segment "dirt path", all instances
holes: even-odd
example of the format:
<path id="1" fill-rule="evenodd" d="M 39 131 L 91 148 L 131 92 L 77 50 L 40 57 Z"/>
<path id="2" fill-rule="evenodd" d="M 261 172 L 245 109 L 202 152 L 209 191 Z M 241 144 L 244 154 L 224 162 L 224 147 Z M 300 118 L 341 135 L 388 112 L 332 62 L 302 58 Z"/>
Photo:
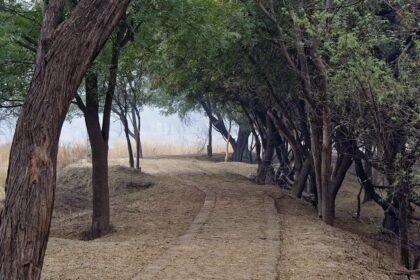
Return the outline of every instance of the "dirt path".
<path id="1" fill-rule="evenodd" d="M 111 168 L 111 202 L 113 233 L 95 241 L 81 241 L 79 233 L 88 228 L 90 223 L 89 189 L 85 187 L 84 177 L 88 177 L 90 172 L 81 164 L 62 175 L 61 181 L 63 185 L 58 187 L 56 206 L 60 206 L 55 215 L 43 273 L 43 279 L 224 279 L 276 279 L 278 274 L 276 270 L 280 251 L 279 244 L 279 222 L 273 199 L 268 194 L 272 187 L 263 187 L 255 185 L 243 176 L 255 168 L 245 164 L 218 164 L 193 160 L 160 159 L 143 161 L 143 169 L 155 184 L 150 189 L 135 191 L 124 191 L 124 177 L 135 181 L 145 175 L 127 173 L 127 170 L 118 166 Z"/>
<path id="2" fill-rule="evenodd" d="M 213 179 L 213 183 L 198 186 L 206 195 L 204 205 L 184 235 L 170 248 L 164 254 L 141 270 L 133 279 L 228 279 L 258 279 L 278 279 L 276 268 L 280 251 L 279 244 L 279 227 L 277 214 L 273 200 L 260 188 L 251 187 L 244 184 L 238 186 L 226 181 Z M 188 180 L 187 184 L 197 183 Z"/>
<path id="3" fill-rule="evenodd" d="M 255 166 L 238 163 L 217 163 L 201 161 L 190 158 L 160 158 L 143 160 L 142 166 L 144 173 L 137 173 L 122 166 L 125 160 L 111 162 L 110 176 L 111 200 L 111 220 L 114 230 L 105 237 L 92 241 L 80 241 L 80 233 L 89 228 L 90 218 L 89 163 L 80 163 L 61 174 L 57 190 L 54 217 L 42 276 L 43 280 L 68 279 L 92 280 L 167 279 L 246 279 L 259 280 L 272 279 L 297 280 L 358 279 L 362 280 L 393 279 L 387 275 L 386 270 L 397 269 L 398 265 L 366 244 L 356 235 L 335 227 L 326 226 L 316 216 L 316 211 L 301 201 L 293 198 L 286 192 L 272 186 L 258 186 L 249 181 L 245 176 L 255 170 Z M 142 184 L 148 181 L 153 182 L 153 186 L 146 189 L 128 189 L 127 184 Z"/>

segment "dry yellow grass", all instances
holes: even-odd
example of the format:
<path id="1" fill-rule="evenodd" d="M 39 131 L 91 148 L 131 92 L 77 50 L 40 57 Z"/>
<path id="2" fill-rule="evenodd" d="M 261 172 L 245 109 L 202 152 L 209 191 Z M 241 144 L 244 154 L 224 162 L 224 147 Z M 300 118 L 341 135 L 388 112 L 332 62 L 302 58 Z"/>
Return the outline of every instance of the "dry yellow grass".
<path id="1" fill-rule="evenodd" d="M 151 157 L 169 155 L 201 154 L 206 152 L 206 142 L 199 139 L 193 144 L 177 144 L 167 141 L 159 141 L 153 142 L 147 141 L 143 141 L 143 155 L 146 157 Z M 78 142 L 60 145 L 58 156 L 58 171 L 71 164 L 81 159 L 89 158 L 89 148 L 86 143 Z M 10 144 L 0 144 L 0 201 L 4 196 L 4 185 L 7 173 Z M 127 151 L 126 142 L 122 140 L 115 140 L 110 146 L 109 156 L 114 159 L 118 158 L 127 157 Z M 214 153 L 219 153 L 224 152 L 224 145 L 216 145 L 212 148 Z"/>
<path id="2" fill-rule="evenodd" d="M 89 151 L 87 146 L 86 143 L 70 143 L 72 144 L 68 144 L 60 145 L 57 160 L 58 166 L 58 170 L 60 170 L 72 163 L 73 163 L 81 159 L 87 158 L 88 154 Z"/>
<path id="3" fill-rule="evenodd" d="M 10 148 L 10 144 L 0 144 L 0 201 L 4 196 L 4 185 L 7 173 L 8 163 L 9 154 Z"/>
<path id="4" fill-rule="evenodd" d="M 191 144 L 187 143 L 183 144 L 176 144 L 172 142 L 168 141 L 158 141 L 154 142 L 148 141 L 142 141 L 142 148 L 144 157 L 150 157 L 170 155 L 180 155 L 197 154 L 201 154 L 206 153 L 206 143 L 198 139 L 195 143 Z M 109 154 L 110 158 L 116 158 L 127 157 L 127 148 L 125 140 L 117 140 L 112 142 L 110 146 L 110 150 Z M 225 148 L 224 145 L 217 145 L 213 146 L 213 153 L 219 153 L 224 152 Z"/>

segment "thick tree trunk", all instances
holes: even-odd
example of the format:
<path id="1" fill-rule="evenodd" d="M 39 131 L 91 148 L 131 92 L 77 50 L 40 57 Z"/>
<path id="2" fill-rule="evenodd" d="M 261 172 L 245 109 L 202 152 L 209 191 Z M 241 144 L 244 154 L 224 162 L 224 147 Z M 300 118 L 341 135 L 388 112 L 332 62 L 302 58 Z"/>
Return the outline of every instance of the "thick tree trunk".
<path id="1" fill-rule="evenodd" d="M 44 5 L 44 17 L 34 74 L 24 107 L 18 120 L 10 154 L 8 174 L 6 181 L 6 194 L 5 203 L 0 222 L 0 279 L 5 280 L 39 279 L 48 239 L 55 192 L 58 142 L 61 130 L 68 108 L 89 65 L 101 48 L 127 7 L 128 0 L 115 1 L 103 0 L 81 0 L 68 19 L 57 28 L 63 14 L 63 1 L 51 0 Z"/>
<path id="2" fill-rule="evenodd" d="M 92 151 L 92 183 L 93 197 L 92 201 L 93 211 L 92 217 L 91 236 L 92 238 L 96 238 L 101 236 L 109 232 L 110 228 L 110 216 L 109 199 L 108 176 L 108 156 L 107 147 L 108 146 L 104 145 Z"/>

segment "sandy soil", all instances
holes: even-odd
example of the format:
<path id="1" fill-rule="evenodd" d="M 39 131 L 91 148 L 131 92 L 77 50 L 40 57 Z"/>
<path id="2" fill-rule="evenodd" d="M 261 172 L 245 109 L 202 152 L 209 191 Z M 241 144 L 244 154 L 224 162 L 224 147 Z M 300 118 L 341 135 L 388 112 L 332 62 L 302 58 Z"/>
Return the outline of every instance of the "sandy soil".
<path id="1" fill-rule="evenodd" d="M 278 208 L 281 227 L 281 257 L 278 265 L 282 272 L 282 279 L 358 279 L 362 280 L 375 279 L 406 279 L 404 278 L 391 277 L 385 272 L 401 269 L 393 260 L 363 242 L 362 238 L 339 228 L 329 226 L 319 221 L 315 212 L 305 203 L 296 199 L 284 192 L 277 198 L 276 203 Z"/>
<path id="2" fill-rule="evenodd" d="M 360 236 L 337 227 L 326 226 L 315 216 L 315 212 L 308 204 L 293 198 L 286 192 L 272 186 L 256 186 L 245 177 L 256 170 L 254 166 L 241 163 L 215 163 L 190 158 L 173 157 L 169 158 L 147 159 L 142 162 L 143 174 L 124 167 L 126 160 L 112 160 L 110 169 L 111 209 L 113 231 L 103 238 L 92 241 L 83 241 L 83 232 L 89 228 L 90 216 L 89 163 L 83 162 L 67 167 L 59 176 L 53 222 L 43 273 L 43 279 L 356 279 L 399 279 L 389 277 L 386 271 L 400 268 L 393 260 L 366 244 Z M 350 225 L 344 222 L 348 213 L 338 208 L 338 223 Z M 344 191 L 342 198 L 345 202 L 348 194 Z"/>

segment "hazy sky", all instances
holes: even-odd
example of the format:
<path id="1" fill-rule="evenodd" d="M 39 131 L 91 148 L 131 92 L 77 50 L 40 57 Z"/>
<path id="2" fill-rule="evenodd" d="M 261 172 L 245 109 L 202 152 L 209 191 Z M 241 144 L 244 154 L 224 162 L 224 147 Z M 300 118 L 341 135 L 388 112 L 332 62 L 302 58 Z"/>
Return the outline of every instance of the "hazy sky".
<path id="1" fill-rule="evenodd" d="M 142 126 L 142 130 L 141 134 L 142 140 L 148 141 L 165 142 L 171 141 L 177 144 L 194 144 L 199 139 L 207 137 L 208 123 L 208 119 L 201 114 L 192 112 L 186 120 L 182 120 L 176 115 L 165 116 L 161 114 L 158 109 L 147 107 L 141 112 Z M 70 122 L 66 121 L 63 127 L 60 140 L 61 143 L 82 142 L 87 140 L 87 134 L 83 118 L 75 118 Z M 111 126 L 110 137 L 111 145 L 113 140 L 120 139 L 125 139 L 123 131 L 119 122 L 114 117 Z M 7 125 L 3 124 L 0 131 L 0 143 L 8 142 L 12 141 L 14 124 L 13 122 Z M 213 136 L 213 140 L 215 144 L 224 143 L 223 139 L 218 133 L 214 131 Z M 232 134 L 236 135 L 236 129 L 233 129 Z"/>

